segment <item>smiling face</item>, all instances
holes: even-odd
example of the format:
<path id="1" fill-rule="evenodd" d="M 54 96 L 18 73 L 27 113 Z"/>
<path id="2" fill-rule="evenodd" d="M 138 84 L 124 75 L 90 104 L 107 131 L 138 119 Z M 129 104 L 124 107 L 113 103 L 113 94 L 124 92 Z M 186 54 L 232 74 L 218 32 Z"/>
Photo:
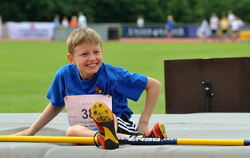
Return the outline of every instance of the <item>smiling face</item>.
<path id="1" fill-rule="evenodd" d="M 102 60 L 103 58 L 102 53 L 102 49 L 101 44 L 99 44 L 91 42 L 86 42 L 88 43 L 82 43 L 78 45 L 74 48 L 73 53 L 69 53 L 68 52 L 67 57 L 70 63 L 76 65 L 78 68 L 80 75 L 82 79 L 87 80 L 89 79 L 98 71 L 102 64 Z"/>

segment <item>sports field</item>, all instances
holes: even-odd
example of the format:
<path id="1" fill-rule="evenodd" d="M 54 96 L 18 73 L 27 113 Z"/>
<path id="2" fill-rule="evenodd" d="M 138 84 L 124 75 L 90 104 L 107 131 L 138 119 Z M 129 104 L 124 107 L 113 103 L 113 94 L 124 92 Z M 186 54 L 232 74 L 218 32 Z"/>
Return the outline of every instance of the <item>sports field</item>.
<path id="1" fill-rule="evenodd" d="M 58 42 L 4 41 L 0 41 L 0 113 L 18 113 L 41 112 L 48 103 L 46 96 L 46 93 L 57 69 L 61 66 L 68 63 L 66 59 L 66 46 L 65 42 Z M 130 71 L 144 74 L 155 78 L 161 81 L 162 87 L 158 103 L 154 113 L 165 113 L 165 108 L 164 79 L 163 60 L 168 59 L 188 59 L 197 58 L 230 57 L 241 57 L 250 56 L 250 43 L 223 43 L 219 42 L 215 43 L 134 43 L 112 42 L 103 42 L 104 54 L 104 61 L 116 66 L 124 67 Z M 144 104 L 145 94 L 143 94 L 140 100 L 137 102 L 130 101 L 130 108 L 136 113 L 141 113 Z"/>

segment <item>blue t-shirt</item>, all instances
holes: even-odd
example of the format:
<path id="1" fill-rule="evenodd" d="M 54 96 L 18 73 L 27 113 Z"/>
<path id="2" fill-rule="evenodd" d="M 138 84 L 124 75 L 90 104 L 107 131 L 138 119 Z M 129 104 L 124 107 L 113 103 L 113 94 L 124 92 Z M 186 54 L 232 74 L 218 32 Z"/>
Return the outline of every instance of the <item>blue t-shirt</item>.
<path id="1" fill-rule="evenodd" d="M 143 75 L 136 73 L 131 73 L 124 69 L 119 67 L 115 67 L 111 65 L 106 63 L 102 63 L 102 65 L 98 71 L 91 79 L 87 80 L 82 80 L 79 73 L 78 69 L 75 65 L 69 64 L 62 67 L 58 70 L 53 81 L 49 90 L 48 89 L 47 97 L 50 101 L 53 106 L 63 106 L 65 105 L 64 101 L 64 97 L 73 95 L 96 94 L 108 94 L 112 96 L 112 110 L 115 115 L 119 117 L 124 114 L 126 115 L 128 119 L 130 118 L 133 113 L 128 106 L 128 99 L 132 100 L 137 101 L 141 95 L 147 84 L 147 77 Z"/>
<path id="2" fill-rule="evenodd" d="M 166 23 L 166 27 L 169 31 L 170 30 L 174 29 L 174 22 L 172 21 L 167 21 Z"/>

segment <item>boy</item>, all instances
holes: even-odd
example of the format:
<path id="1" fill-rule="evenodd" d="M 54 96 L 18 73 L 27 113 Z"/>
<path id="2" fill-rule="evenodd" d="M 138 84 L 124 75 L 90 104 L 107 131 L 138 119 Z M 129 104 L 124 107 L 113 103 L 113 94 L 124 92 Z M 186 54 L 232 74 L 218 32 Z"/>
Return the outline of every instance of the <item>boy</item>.
<path id="1" fill-rule="evenodd" d="M 157 123 L 153 129 L 150 132 L 148 128 L 148 123 L 158 97 L 160 89 L 160 82 L 152 78 L 142 75 L 134 73 L 130 73 L 122 68 L 112 66 L 102 62 L 103 57 L 102 46 L 102 42 L 100 36 L 93 30 L 89 28 L 80 28 L 73 31 L 69 36 L 67 40 L 68 51 L 67 58 L 71 64 L 65 65 L 58 70 L 50 88 L 47 94 L 47 98 L 51 101 L 35 122 L 29 128 L 14 135 L 33 135 L 51 120 L 62 110 L 64 106 L 72 108 L 73 104 L 67 105 L 70 99 L 74 97 L 82 96 L 91 94 L 98 98 L 102 93 L 102 96 L 112 97 L 112 108 L 108 108 L 104 102 L 94 102 L 91 107 L 83 110 L 86 113 L 91 110 L 92 117 L 95 122 L 98 129 L 98 135 L 97 136 L 99 145 L 105 149 L 114 149 L 119 147 L 117 136 L 120 137 L 129 137 L 132 135 L 138 135 L 139 132 L 144 133 L 143 137 L 152 137 L 163 138 L 167 137 L 163 123 Z M 134 123 L 129 120 L 133 112 L 128 108 L 127 99 L 138 100 L 144 89 L 147 93 L 145 106 L 136 129 Z M 74 125 L 69 128 L 66 133 L 67 136 L 71 136 L 94 137 L 97 131 L 86 123 L 86 125 Z M 109 110 L 112 109 L 113 113 Z"/>

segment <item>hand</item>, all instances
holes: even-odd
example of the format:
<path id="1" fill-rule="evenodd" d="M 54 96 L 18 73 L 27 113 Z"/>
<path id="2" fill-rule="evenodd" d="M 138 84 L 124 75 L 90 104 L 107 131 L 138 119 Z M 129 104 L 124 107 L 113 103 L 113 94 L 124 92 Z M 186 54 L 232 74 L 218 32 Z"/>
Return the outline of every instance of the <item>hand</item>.
<path id="1" fill-rule="evenodd" d="M 139 133 L 143 133 L 146 134 L 149 130 L 148 123 L 139 122 L 138 127 L 138 131 Z"/>
<path id="2" fill-rule="evenodd" d="M 30 128 L 26 129 L 17 133 L 11 135 L 14 136 L 31 136 L 35 135 L 32 133 Z"/>

